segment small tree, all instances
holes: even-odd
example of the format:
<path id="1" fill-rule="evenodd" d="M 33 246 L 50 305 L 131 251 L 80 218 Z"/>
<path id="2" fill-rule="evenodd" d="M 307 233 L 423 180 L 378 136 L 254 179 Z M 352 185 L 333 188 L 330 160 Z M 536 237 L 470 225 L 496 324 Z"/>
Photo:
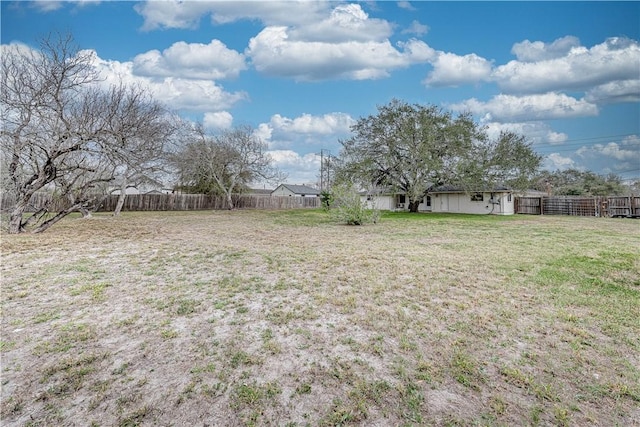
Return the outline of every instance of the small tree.
<path id="1" fill-rule="evenodd" d="M 216 136 L 212 137 L 205 134 L 201 126 L 194 131 L 194 139 L 183 147 L 174 157 L 174 164 L 178 172 L 182 186 L 199 192 L 225 195 L 229 210 L 235 208 L 232 195 L 243 192 L 251 182 L 261 179 L 267 181 L 284 180 L 284 175 L 272 165 L 272 159 L 266 151 L 267 147 L 266 143 L 256 136 L 250 127 L 245 126 L 226 131 Z"/>
<path id="2" fill-rule="evenodd" d="M 326 190 L 324 190 L 320 192 L 321 204 L 323 210 L 328 211 L 330 210 L 332 205 L 333 205 L 334 199 L 333 195 L 330 191 Z"/>
<path id="3" fill-rule="evenodd" d="M 333 200 L 329 212 L 332 219 L 337 222 L 344 223 L 348 225 L 361 225 L 369 223 L 377 223 L 380 217 L 380 211 L 375 208 L 368 208 L 367 203 L 363 201 L 353 185 L 347 184 L 340 184 L 333 186 L 331 195 Z"/>

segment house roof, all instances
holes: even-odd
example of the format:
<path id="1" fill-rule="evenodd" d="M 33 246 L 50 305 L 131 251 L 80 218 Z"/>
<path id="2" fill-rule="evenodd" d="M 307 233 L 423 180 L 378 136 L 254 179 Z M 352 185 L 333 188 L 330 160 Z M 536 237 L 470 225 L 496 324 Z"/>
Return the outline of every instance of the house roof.
<path id="1" fill-rule="evenodd" d="M 248 192 L 248 194 L 263 195 L 267 195 L 271 194 L 273 190 L 269 189 L 249 189 Z"/>
<path id="2" fill-rule="evenodd" d="M 281 184 L 280 186 L 287 188 L 287 189 L 295 194 L 303 194 L 316 195 L 320 195 L 320 191 L 314 188 L 304 185 Z"/>
<path id="3" fill-rule="evenodd" d="M 431 187 L 428 191 L 428 193 L 453 193 L 476 192 L 507 192 L 513 190 L 505 186 L 501 186 L 499 185 L 492 188 L 494 189 L 482 188 L 476 189 L 474 190 L 464 189 L 460 187 L 449 185 L 443 185 L 439 186 Z"/>
<path id="4" fill-rule="evenodd" d="M 513 190 L 509 187 L 497 185 L 492 189 L 485 188 L 471 189 L 463 189 L 463 188 L 451 185 L 442 185 L 438 186 L 432 185 L 427 190 L 426 194 L 439 193 L 455 193 L 478 192 L 509 192 Z M 383 195 L 399 195 L 406 194 L 406 192 L 401 190 L 395 190 L 388 188 L 386 189 L 380 189 L 372 193 L 371 191 L 362 191 L 358 193 L 361 195 L 368 195 L 372 194 Z"/>

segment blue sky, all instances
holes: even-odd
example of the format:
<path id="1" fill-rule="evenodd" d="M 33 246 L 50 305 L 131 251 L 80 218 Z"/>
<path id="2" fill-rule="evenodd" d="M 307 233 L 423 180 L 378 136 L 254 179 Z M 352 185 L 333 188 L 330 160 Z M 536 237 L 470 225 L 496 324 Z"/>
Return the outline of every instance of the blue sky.
<path id="1" fill-rule="evenodd" d="M 1 1 L 1 44 L 20 43 L 36 48 L 38 39 L 51 31 L 71 31 L 81 49 L 95 50 L 97 67 L 108 82 L 122 81 L 148 86 L 155 96 L 185 117 L 202 122 L 210 131 L 250 124 L 267 143 L 277 166 L 289 174 L 289 183 L 315 183 L 318 179 L 320 149 L 339 154 L 339 140 L 349 137 L 349 127 L 357 118 L 376 113 L 376 107 L 396 98 L 413 103 L 434 104 L 455 113 L 469 111 L 493 135 L 508 129 L 524 134 L 545 157 L 544 167 L 552 170 L 572 167 L 631 178 L 640 176 L 640 2 L 365 2 L 193 1 L 107 2 Z"/>

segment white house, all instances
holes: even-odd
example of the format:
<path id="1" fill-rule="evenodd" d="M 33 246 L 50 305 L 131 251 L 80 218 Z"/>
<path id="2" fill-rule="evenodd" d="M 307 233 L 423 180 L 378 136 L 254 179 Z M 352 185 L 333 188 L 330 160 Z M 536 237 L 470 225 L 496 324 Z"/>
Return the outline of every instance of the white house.
<path id="1" fill-rule="evenodd" d="M 271 196 L 279 196 L 302 197 L 320 197 L 320 191 L 314 188 L 304 185 L 280 184 L 276 189 L 271 192 Z"/>
<path id="2" fill-rule="evenodd" d="M 443 186 L 430 189 L 419 205 L 418 212 L 440 212 L 480 214 L 511 215 L 515 213 L 514 204 L 515 199 L 510 189 L 503 187 L 496 188 L 492 191 L 469 192 L 449 186 Z M 383 193 L 377 195 L 361 194 L 361 199 L 366 202 L 369 207 L 384 210 L 393 210 L 400 211 L 408 209 L 409 201 L 407 196 L 403 193 Z"/>

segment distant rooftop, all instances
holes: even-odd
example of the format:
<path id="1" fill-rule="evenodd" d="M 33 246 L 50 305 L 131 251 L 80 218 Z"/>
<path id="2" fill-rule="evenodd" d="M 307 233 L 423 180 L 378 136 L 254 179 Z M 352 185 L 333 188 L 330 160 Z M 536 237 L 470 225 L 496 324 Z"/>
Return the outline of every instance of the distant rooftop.
<path id="1" fill-rule="evenodd" d="M 318 195 L 320 195 L 320 191 L 317 189 L 304 185 L 282 184 L 280 185 L 284 187 L 295 194 Z"/>

